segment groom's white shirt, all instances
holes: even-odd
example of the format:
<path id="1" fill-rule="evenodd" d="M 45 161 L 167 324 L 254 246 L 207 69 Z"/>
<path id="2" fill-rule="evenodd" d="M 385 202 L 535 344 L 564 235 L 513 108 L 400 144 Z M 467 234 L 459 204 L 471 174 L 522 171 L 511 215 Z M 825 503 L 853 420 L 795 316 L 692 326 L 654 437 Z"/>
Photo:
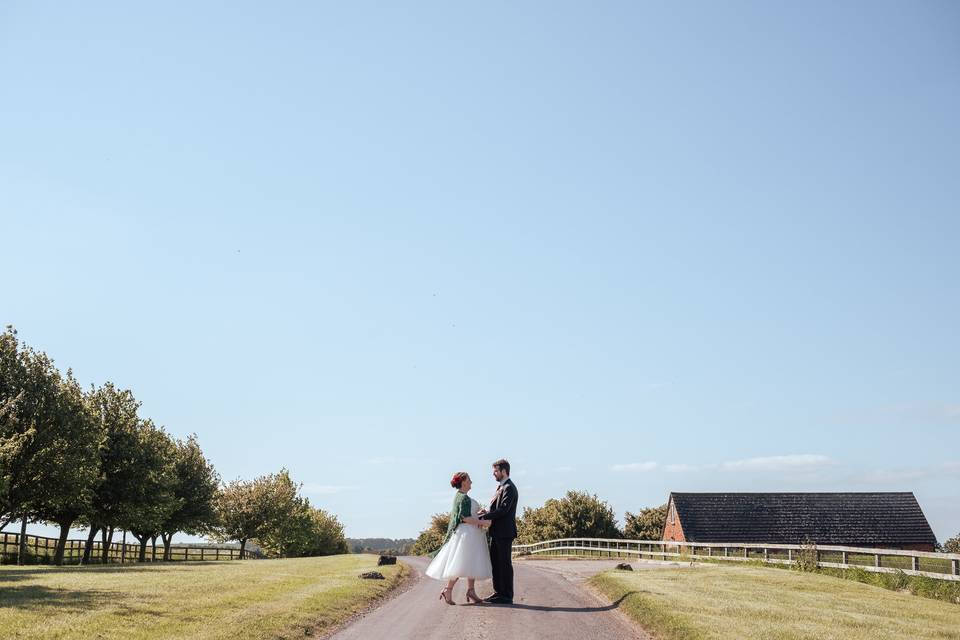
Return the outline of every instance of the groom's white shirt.
<path id="1" fill-rule="evenodd" d="M 495 504 L 503 487 L 509 479 L 509 476 L 508 476 L 498 482 L 498 486 L 492 498 L 490 503 L 492 508 Z"/>

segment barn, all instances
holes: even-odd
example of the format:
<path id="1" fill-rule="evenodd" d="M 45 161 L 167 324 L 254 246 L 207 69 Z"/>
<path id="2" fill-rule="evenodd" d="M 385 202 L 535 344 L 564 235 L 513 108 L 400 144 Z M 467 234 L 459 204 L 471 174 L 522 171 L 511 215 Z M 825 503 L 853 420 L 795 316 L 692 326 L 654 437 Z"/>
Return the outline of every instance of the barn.
<path id="1" fill-rule="evenodd" d="M 881 492 L 877 493 L 670 493 L 662 540 L 689 542 L 799 544 L 810 538 L 815 544 L 929 551 L 935 551 L 936 538 L 915 496 L 910 492 Z"/>

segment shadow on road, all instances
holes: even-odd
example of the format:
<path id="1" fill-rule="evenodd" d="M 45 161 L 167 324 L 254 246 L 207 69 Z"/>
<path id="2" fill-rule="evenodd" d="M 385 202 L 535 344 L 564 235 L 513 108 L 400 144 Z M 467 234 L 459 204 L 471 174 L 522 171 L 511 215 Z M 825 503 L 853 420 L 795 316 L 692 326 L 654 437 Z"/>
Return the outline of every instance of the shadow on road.
<path id="1" fill-rule="evenodd" d="M 631 591 L 626 593 L 609 605 L 597 607 L 557 607 L 540 605 L 518 604 L 501 604 L 485 605 L 507 608 L 548 612 L 575 613 L 590 613 L 611 611 L 618 608 L 622 601 L 628 597 L 637 593 L 637 591 Z"/>

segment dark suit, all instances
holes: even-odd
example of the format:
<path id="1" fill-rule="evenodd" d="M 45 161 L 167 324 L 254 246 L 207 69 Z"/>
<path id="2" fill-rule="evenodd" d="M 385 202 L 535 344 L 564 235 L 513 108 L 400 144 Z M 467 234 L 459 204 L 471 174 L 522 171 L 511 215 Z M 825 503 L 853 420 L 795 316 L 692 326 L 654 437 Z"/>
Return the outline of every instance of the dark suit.
<path id="1" fill-rule="evenodd" d="M 490 543 L 490 553 L 493 572 L 493 583 L 495 594 L 512 601 L 514 595 L 513 588 L 512 543 L 517 536 L 516 515 L 518 492 L 512 481 L 508 478 L 498 490 L 488 512 L 479 518 L 493 521 L 489 529 Z"/>

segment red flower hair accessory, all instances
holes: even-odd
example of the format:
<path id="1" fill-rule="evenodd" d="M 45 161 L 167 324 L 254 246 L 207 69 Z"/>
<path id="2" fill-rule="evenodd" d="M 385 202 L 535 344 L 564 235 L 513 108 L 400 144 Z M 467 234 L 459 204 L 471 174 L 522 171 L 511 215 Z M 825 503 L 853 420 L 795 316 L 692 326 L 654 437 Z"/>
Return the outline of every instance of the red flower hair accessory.
<path id="1" fill-rule="evenodd" d="M 465 472 L 458 472 L 453 475 L 450 483 L 453 488 L 459 489 L 466 478 L 468 474 Z"/>

